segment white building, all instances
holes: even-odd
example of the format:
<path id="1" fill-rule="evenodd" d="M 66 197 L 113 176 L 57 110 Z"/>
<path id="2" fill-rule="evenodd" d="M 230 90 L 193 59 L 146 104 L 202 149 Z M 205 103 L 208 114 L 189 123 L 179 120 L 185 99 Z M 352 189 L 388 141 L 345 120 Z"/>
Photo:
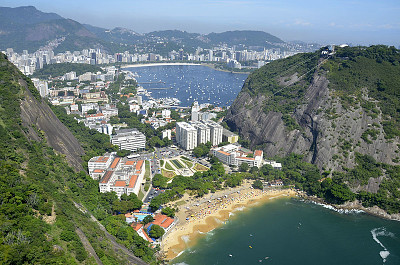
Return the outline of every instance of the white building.
<path id="1" fill-rule="evenodd" d="M 171 140 L 172 136 L 171 134 L 171 130 L 169 129 L 162 131 L 162 139 L 167 138 L 169 140 Z"/>
<path id="2" fill-rule="evenodd" d="M 101 179 L 99 183 L 99 188 L 101 193 L 110 192 L 114 191 L 120 199 L 122 194 L 127 194 L 128 196 L 132 193 L 138 195 L 141 187 L 144 182 L 145 164 L 143 160 L 136 161 L 124 159 L 117 157 L 113 161 L 109 168 Z"/>
<path id="3" fill-rule="evenodd" d="M 179 122 L 177 123 L 176 124 L 176 140 L 179 146 L 180 145 L 183 149 L 187 150 L 190 150 L 194 149 L 197 145 L 197 130 L 191 125 L 185 122 Z"/>
<path id="4" fill-rule="evenodd" d="M 41 96 L 41 97 L 45 97 L 49 95 L 48 83 L 47 81 L 43 81 L 36 78 L 33 78 L 31 79 L 34 85 L 39 92 Z"/>
<path id="5" fill-rule="evenodd" d="M 223 163 L 229 165 L 239 166 L 243 163 L 247 163 L 251 167 L 255 166 L 260 168 L 263 164 L 263 151 L 257 150 L 253 153 L 249 152 L 245 152 L 241 151 L 239 146 L 231 144 L 225 146 L 217 148 L 212 149 L 213 155 L 219 159 Z"/>
<path id="6" fill-rule="evenodd" d="M 117 145 L 118 145 L 121 150 L 123 149 L 126 150 L 135 151 L 146 148 L 145 147 L 146 142 L 146 138 L 144 134 L 140 132 L 136 129 L 121 129 L 117 131 L 116 130 L 116 135 L 111 135 L 111 140 L 112 144 Z"/>
<path id="7" fill-rule="evenodd" d="M 83 104 L 81 105 L 82 113 L 86 113 L 90 110 L 94 110 L 99 111 L 99 107 L 97 103 L 85 103 L 87 104 Z"/>
<path id="8" fill-rule="evenodd" d="M 202 143 L 204 144 L 210 141 L 210 127 L 209 127 L 203 123 L 199 122 L 192 121 L 191 124 L 197 131 L 197 145 L 201 144 Z"/>
<path id="9" fill-rule="evenodd" d="M 198 121 L 199 119 L 199 113 L 200 109 L 199 105 L 197 101 L 195 101 L 192 107 L 191 117 L 191 121 Z"/>
<path id="10" fill-rule="evenodd" d="M 107 154 L 103 156 L 97 156 L 92 158 L 88 161 L 88 165 L 89 175 L 94 179 L 99 179 L 99 175 L 102 169 L 102 172 L 101 176 L 103 175 L 105 171 L 111 164 L 114 158 L 114 155 L 112 154 Z M 96 172 L 94 171 L 97 170 Z"/>
<path id="11" fill-rule="evenodd" d="M 223 127 L 214 121 L 209 120 L 207 121 L 203 121 L 209 128 L 210 126 L 210 140 L 213 146 L 220 144 L 222 141 Z"/>
<path id="12" fill-rule="evenodd" d="M 162 117 L 165 118 L 170 118 L 171 114 L 171 110 L 167 109 L 163 109 L 162 112 Z"/>
<path id="13" fill-rule="evenodd" d="M 102 109 L 101 111 L 106 118 L 109 118 L 113 116 L 118 116 L 118 109 L 116 108 L 105 108 L 107 109 Z"/>

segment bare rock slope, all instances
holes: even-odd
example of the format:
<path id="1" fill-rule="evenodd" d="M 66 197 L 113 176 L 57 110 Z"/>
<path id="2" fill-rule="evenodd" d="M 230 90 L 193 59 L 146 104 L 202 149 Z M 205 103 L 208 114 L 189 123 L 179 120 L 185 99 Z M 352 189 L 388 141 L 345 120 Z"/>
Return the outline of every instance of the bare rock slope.
<path id="1" fill-rule="evenodd" d="M 83 170 L 81 157 L 85 152 L 78 141 L 65 125 L 63 125 L 50 108 L 44 101 L 38 101 L 29 90 L 26 83 L 22 78 L 19 81 L 21 85 L 25 87 L 25 94 L 24 98 L 21 102 L 21 117 L 24 127 L 28 128 L 28 137 L 34 140 L 39 141 L 44 138 L 45 138 L 50 146 L 60 153 L 64 155 L 70 166 L 74 168 L 77 171 Z"/>
<path id="2" fill-rule="evenodd" d="M 283 112 L 265 111 L 266 106 L 273 103 L 265 93 L 254 93 L 252 86 L 254 75 L 260 75 L 256 73 L 249 76 L 242 90 L 228 112 L 226 119 L 229 126 L 243 137 L 249 140 L 252 147 L 262 148 L 267 156 L 284 156 L 292 153 L 303 154 L 306 161 L 316 164 L 320 169 L 324 168 L 337 170 L 346 167 L 352 168 L 355 164 L 354 159 L 356 152 L 373 156 L 379 162 L 393 164 L 397 156 L 399 139 L 385 139 L 385 135 L 381 125 L 383 121 L 381 113 L 375 117 L 370 115 L 358 104 L 345 108 L 340 100 L 336 95 L 336 91 L 330 88 L 326 72 L 320 70 L 320 66 L 324 62 L 320 59 L 310 73 L 310 81 L 304 88 L 304 95 L 300 97 L 297 105 L 289 115 L 299 125 L 294 129 L 288 127 L 282 118 Z M 285 75 L 278 78 L 280 85 L 284 85 L 284 89 L 290 89 L 292 85 L 300 80 L 301 73 L 295 72 L 294 75 Z M 374 103 L 374 99 L 369 97 L 368 90 L 364 89 L 362 93 L 362 99 Z M 377 133 L 373 138 L 364 132 L 373 130 Z M 283 80 L 294 80 L 293 84 L 284 84 Z M 286 104 L 284 100 L 278 104 Z"/>

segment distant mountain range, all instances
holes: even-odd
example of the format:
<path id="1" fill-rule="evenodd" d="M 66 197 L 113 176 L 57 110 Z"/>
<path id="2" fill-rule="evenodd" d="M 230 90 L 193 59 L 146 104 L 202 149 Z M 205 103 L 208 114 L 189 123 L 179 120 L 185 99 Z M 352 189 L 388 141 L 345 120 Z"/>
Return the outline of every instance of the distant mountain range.
<path id="1" fill-rule="evenodd" d="M 285 43 L 281 39 L 268 33 L 260 31 L 229 31 L 221 33 L 212 33 L 205 35 L 177 30 L 172 30 L 156 31 L 144 34 L 140 34 L 132 30 L 119 27 L 110 30 L 86 24 L 82 24 L 76 21 L 70 19 L 66 19 L 54 13 L 45 13 L 38 10 L 32 6 L 25 6 L 16 8 L 0 7 L 0 49 L 12 48 L 16 51 L 20 52 L 25 49 L 32 52 L 45 45 L 49 42 L 57 38 L 64 38 L 61 44 L 57 46 L 56 51 L 60 52 L 68 50 L 81 50 L 85 48 L 102 48 L 111 52 L 115 52 L 133 49 L 133 45 L 141 45 L 150 47 L 154 50 L 165 50 L 167 47 L 175 49 L 183 48 L 188 51 L 192 51 L 198 47 L 207 48 L 224 43 L 230 46 L 236 45 L 244 48 L 249 47 L 265 47 L 267 48 L 278 47 Z"/>

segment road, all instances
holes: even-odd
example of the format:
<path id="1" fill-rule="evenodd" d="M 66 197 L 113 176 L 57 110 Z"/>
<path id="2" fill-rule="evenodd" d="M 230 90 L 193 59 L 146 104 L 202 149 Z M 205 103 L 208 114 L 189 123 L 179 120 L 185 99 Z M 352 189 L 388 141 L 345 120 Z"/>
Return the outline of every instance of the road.
<path id="1" fill-rule="evenodd" d="M 187 151 L 176 148 L 166 147 L 161 148 L 155 148 L 155 151 L 151 153 L 141 153 L 139 158 L 150 161 L 151 167 L 150 165 L 151 173 L 151 178 L 156 174 L 161 174 L 160 164 L 160 160 L 168 159 L 176 157 L 182 155 L 190 159 L 195 162 L 203 165 L 209 167 L 211 166 L 209 162 L 204 159 L 194 157 L 191 151 Z M 151 186 L 149 191 L 147 195 L 143 200 L 144 204 L 150 202 L 152 198 L 156 197 L 161 191 L 155 189 Z"/>

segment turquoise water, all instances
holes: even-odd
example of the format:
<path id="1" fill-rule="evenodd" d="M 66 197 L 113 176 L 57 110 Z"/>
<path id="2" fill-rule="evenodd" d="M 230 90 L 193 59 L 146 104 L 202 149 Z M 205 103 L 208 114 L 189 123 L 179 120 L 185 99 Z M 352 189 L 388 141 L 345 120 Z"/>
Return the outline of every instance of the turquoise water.
<path id="1" fill-rule="evenodd" d="M 152 97 L 157 98 L 173 97 L 178 98 L 181 102 L 180 106 L 190 106 L 196 100 L 200 103 L 210 103 L 216 106 L 230 106 L 241 89 L 248 74 L 240 74 L 218 71 L 205 66 L 195 65 L 166 65 L 164 66 L 148 66 L 132 68 L 127 69 L 140 75 L 137 79 L 140 85 L 152 93 Z M 168 88 L 166 89 L 158 89 L 160 88 Z"/>
<path id="2" fill-rule="evenodd" d="M 400 222 L 385 220 L 362 213 L 339 213 L 315 204 L 294 199 L 278 199 L 264 205 L 236 213 L 225 226 L 214 230 L 201 239 L 196 245 L 173 260 L 171 264 L 272 264 L 287 265 L 291 264 L 310 265 L 332 264 L 349 265 L 360 264 L 364 265 L 373 264 L 383 264 L 387 265 L 400 264 Z"/>

